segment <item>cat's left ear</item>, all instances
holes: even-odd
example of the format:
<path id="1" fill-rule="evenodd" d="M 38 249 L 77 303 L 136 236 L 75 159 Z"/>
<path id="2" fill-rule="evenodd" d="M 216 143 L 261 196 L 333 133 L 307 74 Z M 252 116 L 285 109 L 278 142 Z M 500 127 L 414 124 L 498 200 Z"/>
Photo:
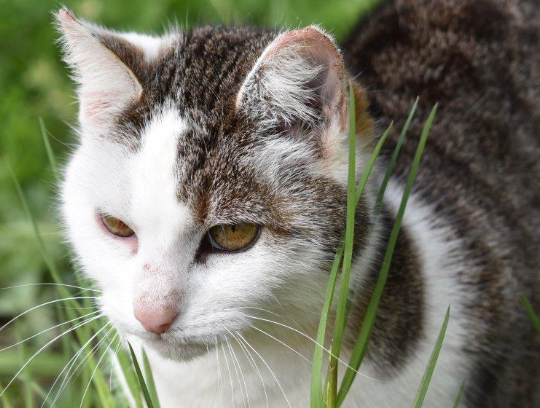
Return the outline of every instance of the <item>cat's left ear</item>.
<path id="1" fill-rule="evenodd" d="M 289 31 L 281 34 L 267 46 L 246 78 L 237 96 L 236 107 L 269 128 L 284 129 L 312 129 L 333 125 L 339 131 L 344 131 L 347 125 L 348 109 L 348 85 L 341 53 L 332 37 L 316 26 L 310 26 L 303 29 Z"/>

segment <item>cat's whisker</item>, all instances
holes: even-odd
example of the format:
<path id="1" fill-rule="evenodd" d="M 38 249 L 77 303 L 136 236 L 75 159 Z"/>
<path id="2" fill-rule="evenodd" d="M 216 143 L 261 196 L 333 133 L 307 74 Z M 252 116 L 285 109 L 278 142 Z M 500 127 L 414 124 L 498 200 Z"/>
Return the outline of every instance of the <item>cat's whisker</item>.
<path id="1" fill-rule="evenodd" d="M 222 348 L 223 355 L 229 376 L 230 383 L 231 389 L 231 403 L 233 408 L 235 406 L 234 401 L 234 388 L 233 383 L 232 376 L 228 362 L 228 360 L 226 356 L 225 351 L 223 344 L 222 342 L 221 345 L 221 350 Z"/>
<path id="2" fill-rule="evenodd" d="M 243 352 L 251 366 L 255 369 L 261 382 L 261 383 L 265 397 L 266 404 L 267 408 L 269 408 L 269 401 L 268 397 L 265 383 L 261 373 L 251 353 L 250 352 L 242 342 L 238 339 L 234 333 L 232 333 L 228 328 L 227 330 L 235 340 L 241 348 Z"/>
<path id="3" fill-rule="evenodd" d="M 244 306 L 246 307 L 236 308 L 236 310 L 255 310 L 264 312 L 272 315 L 279 318 L 280 317 L 282 317 L 277 313 L 273 312 L 263 308 L 250 306 Z"/>
<path id="4" fill-rule="evenodd" d="M 81 404 L 80 402 L 79 408 L 82 408 L 84 401 L 86 395 L 89 389 L 96 372 L 104 358 L 108 355 L 108 351 L 110 350 L 111 345 L 117 337 L 118 336 L 116 333 L 115 335 L 109 343 L 103 354 L 98 361 L 91 375 L 87 385 L 81 399 Z M 112 329 L 112 327 L 107 333 L 104 338 L 106 338 L 109 334 Z"/>
<path id="5" fill-rule="evenodd" d="M 245 391 L 246 395 L 247 402 L 248 408 L 250 407 L 250 403 L 248 390 L 244 375 L 239 361 L 233 348 L 230 344 L 230 343 L 227 338 L 227 343 L 229 344 L 229 348 L 235 361 L 241 376 Z M 241 389 L 241 384 L 239 384 L 239 385 Z"/>
<path id="6" fill-rule="evenodd" d="M 0 332 L 6 328 L 8 326 L 19 318 L 35 310 L 45 306 L 57 303 L 71 300 L 92 299 L 97 299 L 94 297 L 88 297 L 84 296 L 82 297 L 72 297 L 52 300 L 33 307 L 21 313 L 10 320 L 0 328 Z"/>
<path id="7" fill-rule="evenodd" d="M 79 320 L 84 319 L 88 317 L 96 314 L 100 312 L 99 311 L 95 311 L 90 313 L 56 325 L 41 331 L 41 332 L 35 334 L 4 348 L 0 349 L 0 353 L 1 352 L 8 350 L 26 342 L 40 335 L 55 329 L 59 327 L 73 322 Z"/>
<path id="8" fill-rule="evenodd" d="M 43 346 L 26 361 L 0 393 L 1 398 L 9 388 L 12 383 L 16 380 L 19 375 L 34 359 L 37 356 L 50 345 L 65 335 L 97 319 L 101 316 L 95 316 L 65 331 L 48 342 Z"/>
<path id="9" fill-rule="evenodd" d="M 274 336 L 266 332 L 265 331 L 254 326 L 250 327 L 269 337 L 281 344 L 299 356 L 304 360 L 310 365 L 312 365 L 312 362 L 307 358 L 296 350 L 284 342 L 280 340 Z"/>
<path id="10" fill-rule="evenodd" d="M 64 372 L 68 369 L 66 376 L 71 372 L 71 369 L 75 364 L 79 356 L 94 339 L 107 327 L 108 327 L 109 323 L 106 323 L 103 327 L 96 332 L 86 343 L 82 345 L 72 358 L 66 363 L 61 371 L 56 378 L 49 390 L 40 408 L 43 408 L 50 395 L 54 389 L 54 388 Z M 50 405 L 53 406 L 57 399 L 58 399 L 60 395 L 58 392 L 54 400 Z M 64 384 L 65 379 L 61 384 L 60 389 Z"/>
<path id="11" fill-rule="evenodd" d="M 5 287 L 0 288 L 0 291 L 11 289 L 39 286 L 58 286 L 71 288 L 80 289 L 84 291 L 89 291 L 102 293 L 102 291 L 100 290 L 88 288 L 83 287 L 74 285 L 57 283 L 32 283 L 28 284 L 17 285 Z"/>
<path id="12" fill-rule="evenodd" d="M 292 407 L 284 390 L 276 376 L 273 371 L 265 360 L 251 345 L 241 334 L 237 332 L 238 335 L 240 339 L 242 339 L 245 344 L 260 358 L 263 363 L 267 368 L 276 382 L 276 383 L 281 391 L 286 401 L 289 408 L 293 408 Z"/>
<path id="13" fill-rule="evenodd" d="M 218 344 L 217 337 L 215 341 L 216 356 L 218 375 L 218 388 L 220 403 L 222 403 L 222 379 L 220 363 L 219 354 Z"/>
<path id="14" fill-rule="evenodd" d="M 72 373 L 70 368 L 60 386 L 54 402 L 56 402 L 56 399 L 60 397 L 65 389 L 69 384 L 70 380 L 76 375 L 79 370 L 83 371 L 82 370 L 83 365 L 93 356 L 97 353 L 98 350 L 105 341 L 113 329 L 112 326 L 88 353 L 79 363 L 75 368 Z M 111 326 L 109 324 L 103 327 Z"/>
<path id="15" fill-rule="evenodd" d="M 115 350 L 111 353 L 110 366 L 109 383 L 109 387 L 112 392 L 113 386 L 113 380 L 114 364 L 114 360 L 117 355 L 119 350 L 121 346 L 121 342 L 119 342 Z"/>
<path id="16" fill-rule="evenodd" d="M 231 363 L 232 366 L 236 375 L 238 387 L 239 387 L 242 398 L 242 406 L 245 408 L 246 406 L 246 402 L 243 388 L 241 383 L 239 374 L 235 360 L 233 359 L 232 352 L 232 348 L 228 339 L 226 337 L 225 341 L 227 345 L 230 359 Z"/>
<path id="17" fill-rule="evenodd" d="M 257 320 L 265 321 L 266 322 L 275 324 L 293 331 L 304 337 L 312 342 L 317 346 L 323 349 L 327 353 L 331 356 L 335 357 L 330 350 L 323 345 L 319 343 L 311 337 L 297 329 L 282 323 L 267 319 L 248 315 L 245 316 Z M 367 379 L 378 381 L 378 379 L 369 376 L 357 370 L 352 367 L 346 362 L 339 358 L 336 359 L 341 363 L 347 368 L 351 369 L 359 375 Z M 250 326 L 254 328 L 254 326 Z"/>

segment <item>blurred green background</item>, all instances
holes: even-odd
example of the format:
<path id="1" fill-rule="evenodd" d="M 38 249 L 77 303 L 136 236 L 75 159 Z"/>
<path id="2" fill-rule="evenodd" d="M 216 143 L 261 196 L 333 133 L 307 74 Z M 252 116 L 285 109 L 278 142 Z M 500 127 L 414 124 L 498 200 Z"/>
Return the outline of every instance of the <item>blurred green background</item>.
<path id="1" fill-rule="evenodd" d="M 0 0 L 0 288 L 31 283 L 51 281 L 30 221 L 25 214 L 9 170 L 11 166 L 20 183 L 36 218 L 47 248 L 67 283 L 72 281 L 73 268 L 69 259 L 69 252 L 64 245 L 56 200 L 56 178 L 51 168 L 44 144 L 42 130 L 48 132 L 53 150 L 61 166 L 65 162 L 71 146 L 78 142 L 69 127 L 76 125 L 76 110 L 75 89 L 60 55 L 52 14 L 62 4 L 52 0 Z M 64 3 L 78 16 L 117 29 L 159 34 L 173 22 L 185 29 L 203 23 L 227 24 L 232 23 L 292 28 L 317 22 L 342 40 L 355 23 L 377 0 L 151 0 L 110 1 L 98 0 L 69 0 Z M 19 313 L 59 295 L 50 287 L 30 286 L 25 288 L 0 290 L 0 326 Z M 38 308 L 19 321 L 17 334 L 12 330 L 0 331 L 0 348 L 13 342 L 14 337 L 30 335 L 53 325 L 57 315 L 54 307 Z M 8 382 L 22 362 L 19 357 L 0 352 L 0 384 Z M 32 347 L 37 348 L 53 336 L 53 332 L 39 337 Z M 55 359 L 45 364 L 44 372 L 56 375 Z"/>

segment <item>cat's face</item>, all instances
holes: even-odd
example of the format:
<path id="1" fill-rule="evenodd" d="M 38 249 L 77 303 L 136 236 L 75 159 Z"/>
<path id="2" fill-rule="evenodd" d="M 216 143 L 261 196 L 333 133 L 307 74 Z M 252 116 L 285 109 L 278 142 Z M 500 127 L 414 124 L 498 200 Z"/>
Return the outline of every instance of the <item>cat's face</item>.
<path id="1" fill-rule="evenodd" d="M 99 305 L 123 335 L 135 335 L 166 356 L 182 359 L 193 357 L 235 332 L 247 330 L 256 322 L 252 317 L 269 313 L 282 322 L 291 314 L 307 325 L 315 324 L 324 296 L 329 266 L 342 232 L 345 215 L 347 164 L 347 105 L 341 58 L 331 39 L 315 27 L 282 34 L 239 29 L 202 28 L 185 34 L 177 33 L 161 38 L 112 33 L 75 19 L 67 10 L 61 10 L 57 16 L 64 35 L 67 61 L 72 65 L 79 81 L 81 143 L 68 164 L 63 191 L 63 211 L 70 238 L 87 276 L 95 280 L 102 293 Z"/>

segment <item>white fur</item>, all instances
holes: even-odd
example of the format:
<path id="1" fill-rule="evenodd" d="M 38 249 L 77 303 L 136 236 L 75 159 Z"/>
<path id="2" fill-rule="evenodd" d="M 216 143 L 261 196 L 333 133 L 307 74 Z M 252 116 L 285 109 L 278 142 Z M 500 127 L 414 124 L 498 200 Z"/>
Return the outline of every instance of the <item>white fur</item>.
<path id="1" fill-rule="evenodd" d="M 164 42 L 167 40 L 162 37 L 161 37 L 131 32 L 129 33 L 120 33 L 119 35 L 127 40 L 132 43 L 137 45 L 141 49 L 143 50 L 145 59 L 148 61 L 154 60 L 158 55 L 164 44 Z"/>

